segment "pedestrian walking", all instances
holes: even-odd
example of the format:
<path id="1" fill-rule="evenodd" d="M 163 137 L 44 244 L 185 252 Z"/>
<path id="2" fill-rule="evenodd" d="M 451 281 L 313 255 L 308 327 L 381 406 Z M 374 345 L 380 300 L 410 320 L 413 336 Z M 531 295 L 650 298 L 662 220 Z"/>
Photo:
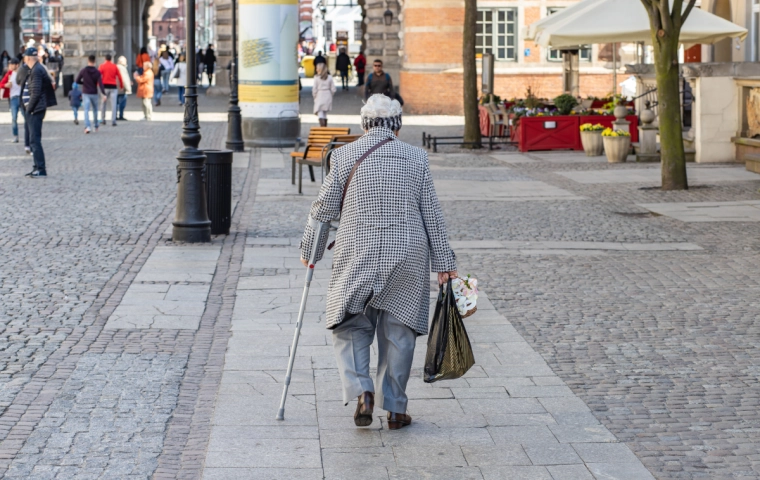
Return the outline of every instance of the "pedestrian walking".
<path id="1" fill-rule="evenodd" d="M 33 171 L 26 175 L 34 178 L 43 178 L 47 177 L 45 156 L 42 144 L 42 128 L 47 109 L 57 105 L 53 83 L 48 71 L 39 63 L 37 49 L 31 48 L 26 51 L 25 62 L 30 70 L 27 81 L 29 93 L 29 100 L 25 107 L 30 125 L 30 141 L 35 167 Z"/>
<path id="2" fill-rule="evenodd" d="M 349 90 L 348 82 L 348 78 L 349 70 L 351 66 L 351 61 L 349 57 L 346 52 L 345 48 L 341 48 L 339 54 L 336 59 L 336 69 L 340 74 L 342 86 L 342 90 Z"/>
<path id="3" fill-rule="evenodd" d="M 321 247 L 316 259 L 321 260 L 328 231 L 324 230 L 322 238 L 315 238 L 316 227 L 340 217 L 327 296 L 326 325 L 331 331 L 346 406 L 353 399 L 358 399 L 354 420 L 358 427 L 372 424 L 374 404 L 387 411 L 388 429 L 399 429 L 413 422 L 407 411 L 408 398 L 405 392 L 410 373 L 417 336 L 428 334 L 429 271 L 437 272 L 440 285 L 457 276 L 456 258 L 448 242 L 444 218 L 436 194 L 425 150 L 411 146 L 396 139 L 402 123 L 402 111 L 400 103 L 383 95 L 372 95 L 361 110 L 361 120 L 365 135 L 356 141 L 335 151 L 332 157 L 332 166 L 311 209 L 301 244 L 301 259 L 305 266 L 316 241 Z M 378 362 L 375 383 L 370 376 L 370 351 L 376 333 Z"/>
<path id="4" fill-rule="evenodd" d="M 142 74 L 144 64 L 147 62 L 151 62 L 151 57 L 148 52 L 146 47 L 141 47 L 140 52 L 137 56 L 135 65 L 137 70 L 138 74 Z"/>
<path id="5" fill-rule="evenodd" d="M 99 125 L 98 117 L 100 94 L 105 95 L 105 91 L 101 73 L 96 66 L 96 58 L 93 54 L 88 57 L 88 65 L 81 70 L 74 82 L 82 85 L 83 105 L 83 111 L 85 123 L 84 133 L 87 134 L 91 133 L 92 129 L 97 133 Z M 90 123 L 90 112 L 92 112 L 94 125 Z"/>
<path id="6" fill-rule="evenodd" d="M 74 124 L 79 126 L 78 115 L 79 109 L 81 106 L 83 97 L 82 90 L 79 89 L 79 85 L 77 83 L 73 83 L 72 88 L 68 95 L 69 101 L 73 112 L 74 118 Z"/>
<path id="7" fill-rule="evenodd" d="M 119 88 L 117 98 L 118 113 L 117 120 L 124 121 L 128 120 L 124 116 L 124 111 L 127 104 L 128 95 L 132 95 L 132 79 L 130 78 L 127 66 L 127 60 L 125 56 L 120 56 L 117 61 L 117 67 L 124 82 Z"/>
<path id="8" fill-rule="evenodd" d="M 23 59 L 19 64 L 17 72 L 16 82 L 21 90 L 21 100 L 19 109 L 24 120 L 24 142 L 25 152 L 27 155 L 31 155 L 30 131 L 30 123 L 26 112 L 25 105 L 28 104 L 30 95 L 27 81 L 29 77 L 30 69 Z"/>
<path id="9" fill-rule="evenodd" d="M 154 77 L 150 61 L 148 61 L 143 64 L 142 74 L 134 73 L 134 78 L 137 84 L 137 97 L 142 99 L 142 108 L 145 120 L 149 121 L 152 120 L 152 105 L 151 100 L 154 94 Z"/>
<path id="10" fill-rule="evenodd" d="M 205 63 L 204 52 L 202 48 L 198 48 L 198 52 L 196 54 L 196 63 L 197 65 L 196 80 L 199 85 L 202 85 L 203 75 L 205 68 Z"/>
<path id="11" fill-rule="evenodd" d="M 314 80 L 312 91 L 314 102 L 314 114 L 318 115 L 320 127 L 327 127 L 327 112 L 331 111 L 333 98 L 336 88 L 333 77 L 328 72 L 326 64 L 322 63 L 317 66 L 317 71 Z"/>
<path id="12" fill-rule="evenodd" d="M 364 84 L 365 73 L 366 63 L 366 59 L 362 49 L 359 53 L 353 62 L 357 76 L 358 80 L 357 86 L 363 86 Z"/>
<path id="13" fill-rule="evenodd" d="M 7 93 L 7 97 L 9 100 L 11 115 L 11 126 L 13 138 L 13 143 L 19 143 L 18 114 L 21 107 L 21 98 L 22 88 L 16 81 L 18 73 L 19 61 L 15 58 L 10 58 L 8 71 L 0 83 L 0 89 Z M 5 98 L 5 92 L 2 97 Z"/>
<path id="14" fill-rule="evenodd" d="M 213 45 L 209 44 L 207 49 L 204 55 L 204 62 L 208 79 L 209 86 L 211 86 L 215 69 L 217 58 L 213 49 Z"/>
<path id="15" fill-rule="evenodd" d="M 180 54 L 179 58 L 172 71 L 171 78 L 177 79 L 178 91 L 178 95 L 179 105 L 183 106 L 185 102 L 185 86 L 187 79 L 187 66 L 184 54 Z"/>
<path id="16" fill-rule="evenodd" d="M 162 93 L 168 93 L 170 86 L 170 82 L 171 76 L 174 70 L 174 60 L 170 56 L 170 52 L 164 49 L 159 60 L 160 66 L 160 72 L 162 88 Z"/>
<path id="17" fill-rule="evenodd" d="M 376 94 L 383 94 L 392 99 L 395 97 L 393 84 L 390 75 L 383 71 L 383 61 L 377 58 L 373 63 L 373 72 L 368 76 L 365 88 L 365 98 L 367 99 Z"/>
<path id="18" fill-rule="evenodd" d="M 101 114 L 101 124 L 106 124 L 106 115 L 107 103 L 111 101 L 112 121 L 112 126 L 117 126 L 118 93 L 120 88 L 126 83 L 126 79 L 122 78 L 121 72 L 117 66 L 112 62 L 112 56 L 106 53 L 104 62 L 98 69 L 101 74 L 105 95 L 103 102 Z"/>

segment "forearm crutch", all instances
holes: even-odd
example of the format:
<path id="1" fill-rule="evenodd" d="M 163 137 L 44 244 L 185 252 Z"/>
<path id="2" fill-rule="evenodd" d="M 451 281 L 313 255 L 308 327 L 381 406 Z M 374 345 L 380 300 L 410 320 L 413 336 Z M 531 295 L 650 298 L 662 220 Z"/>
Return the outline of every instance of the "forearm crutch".
<path id="1" fill-rule="evenodd" d="M 276 420 L 284 420 L 285 403 L 295 360 L 297 347 L 304 316 L 308 294 L 313 275 L 320 244 L 322 243 L 322 236 L 329 231 L 330 223 L 315 222 L 317 227 L 310 222 L 314 230 L 315 236 L 314 243 L 308 264 L 304 288 L 300 305 L 297 324 L 292 343 L 283 392 Z"/>

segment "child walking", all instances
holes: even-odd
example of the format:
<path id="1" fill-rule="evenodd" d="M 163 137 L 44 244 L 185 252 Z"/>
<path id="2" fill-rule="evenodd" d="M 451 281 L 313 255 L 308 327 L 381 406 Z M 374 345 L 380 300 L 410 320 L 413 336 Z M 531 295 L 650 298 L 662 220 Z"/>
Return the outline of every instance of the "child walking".
<path id="1" fill-rule="evenodd" d="M 71 106 L 74 116 L 74 124 L 77 125 L 79 124 L 78 117 L 78 111 L 82 104 L 82 92 L 79 88 L 77 83 L 73 83 L 72 89 L 69 93 L 70 106 Z"/>

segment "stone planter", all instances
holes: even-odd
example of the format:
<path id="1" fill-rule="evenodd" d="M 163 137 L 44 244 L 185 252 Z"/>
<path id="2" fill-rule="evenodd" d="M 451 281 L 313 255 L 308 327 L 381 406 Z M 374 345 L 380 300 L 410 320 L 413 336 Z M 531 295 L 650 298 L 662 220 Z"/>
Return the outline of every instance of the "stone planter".
<path id="1" fill-rule="evenodd" d="M 582 146 L 587 156 L 601 156 L 604 150 L 604 146 L 601 134 L 601 131 L 580 131 Z"/>
<path id="2" fill-rule="evenodd" d="M 631 137 L 602 137 L 605 153 L 609 163 L 621 163 L 625 162 L 630 151 L 631 143 Z"/>

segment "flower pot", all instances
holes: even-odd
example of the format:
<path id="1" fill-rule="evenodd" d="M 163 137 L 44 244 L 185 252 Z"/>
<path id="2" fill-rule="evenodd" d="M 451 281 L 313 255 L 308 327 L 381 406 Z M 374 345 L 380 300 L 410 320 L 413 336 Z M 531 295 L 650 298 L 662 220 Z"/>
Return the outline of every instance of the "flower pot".
<path id="1" fill-rule="evenodd" d="M 603 141 L 604 149 L 609 163 L 621 163 L 625 162 L 630 151 L 631 139 L 629 136 L 623 136 L 615 137 L 603 136 Z"/>
<path id="2" fill-rule="evenodd" d="M 581 142 L 584 150 L 587 156 L 599 156 L 603 154 L 604 145 L 602 140 L 601 131 L 581 131 Z"/>

